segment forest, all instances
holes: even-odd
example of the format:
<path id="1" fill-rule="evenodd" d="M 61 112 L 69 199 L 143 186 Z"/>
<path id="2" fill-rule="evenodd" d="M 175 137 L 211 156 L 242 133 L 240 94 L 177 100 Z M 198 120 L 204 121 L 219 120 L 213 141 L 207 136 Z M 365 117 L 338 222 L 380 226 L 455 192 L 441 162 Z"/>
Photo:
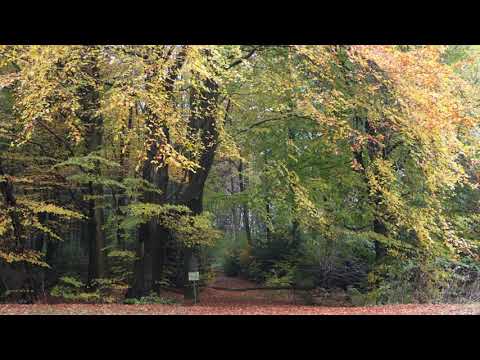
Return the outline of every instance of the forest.
<path id="1" fill-rule="evenodd" d="M 394 305 L 433 304 L 475 306 L 480 305 L 480 46 L 436 45 L 0 45 L 0 314 L 5 304 L 114 305 L 129 308 L 157 305 L 165 309 L 189 309 L 223 302 L 261 307 L 265 303 L 286 305 L 290 311 L 339 306 L 363 309 Z M 191 273 L 199 272 L 199 281 L 190 281 Z"/>

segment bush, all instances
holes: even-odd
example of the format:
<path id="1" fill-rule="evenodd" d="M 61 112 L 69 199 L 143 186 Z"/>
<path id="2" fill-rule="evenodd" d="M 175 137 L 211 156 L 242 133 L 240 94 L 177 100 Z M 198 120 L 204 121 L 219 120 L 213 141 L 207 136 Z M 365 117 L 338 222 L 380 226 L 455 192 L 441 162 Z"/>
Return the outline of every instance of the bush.
<path id="1" fill-rule="evenodd" d="M 131 251 L 112 250 L 107 255 L 110 267 L 110 273 L 112 278 L 119 282 L 127 284 L 132 284 L 133 280 L 134 272 L 134 263 L 136 259 L 135 253 Z"/>
<path id="2" fill-rule="evenodd" d="M 436 302 L 441 301 L 442 291 L 452 274 L 440 263 L 438 258 L 421 258 L 417 255 L 407 259 L 387 258 L 386 261 L 369 274 L 369 279 L 371 291 L 369 292 L 370 299 L 374 300 L 376 304 L 401 303 L 419 303 Z"/>
<path id="3" fill-rule="evenodd" d="M 299 278 L 313 278 L 315 285 L 324 288 L 341 288 L 346 290 L 349 287 L 354 287 L 358 289 L 367 290 L 368 284 L 368 273 L 371 269 L 374 262 L 375 254 L 373 242 L 368 236 L 368 234 L 360 234 L 342 231 L 338 231 L 329 238 L 310 239 L 302 244 L 302 251 L 303 257 L 300 261 L 299 272 Z"/>
<path id="4" fill-rule="evenodd" d="M 303 272 L 298 268 L 294 271 L 293 281 L 296 287 L 301 288 L 311 288 L 315 287 L 317 282 L 316 279 L 315 274 Z"/>
<path id="5" fill-rule="evenodd" d="M 33 303 L 34 295 L 35 295 L 33 290 L 27 289 L 17 289 L 15 290 L 7 290 L 3 293 L 0 294 L 0 302 L 14 302 L 20 304 L 29 304 Z"/>
<path id="6" fill-rule="evenodd" d="M 224 259 L 223 266 L 224 273 L 228 276 L 233 276 L 231 277 L 237 276 L 241 273 L 241 269 L 238 251 L 232 250 L 231 249 L 226 255 Z"/>
<path id="7" fill-rule="evenodd" d="M 301 238 L 294 241 L 288 233 L 275 233 L 270 242 L 257 244 L 252 249 L 252 257 L 255 262 L 253 271 L 249 270 L 249 277 L 257 280 L 266 281 L 274 271 L 279 278 L 290 272 L 290 282 L 298 287 L 305 288 L 321 287 L 326 288 L 340 288 L 345 289 L 349 286 L 367 290 L 367 275 L 374 257 L 373 243 L 367 237 L 342 233 L 336 234 L 335 240 L 310 238 L 305 235 Z"/>
<path id="8" fill-rule="evenodd" d="M 113 279 L 96 279 L 92 281 L 92 287 L 88 288 L 82 281 L 77 278 L 69 276 L 60 277 L 58 284 L 54 286 L 50 292 L 50 295 L 68 302 L 95 303 L 112 303 L 116 302 L 116 299 L 123 296 L 123 292 L 128 286 Z M 114 296 L 117 292 L 118 296 Z"/>
<path id="9" fill-rule="evenodd" d="M 258 282 L 272 281 L 277 282 L 281 280 L 278 279 L 285 278 L 281 281 L 286 281 L 288 276 L 288 280 L 291 284 L 293 280 L 294 269 L 301 257 L 300 243 L 290 238 L 288 234 L 280 233 L 273 233 L 269 242 L 264 242 L 260 241 L 254 242 L 251 248 L 249 247 L 243 250 L 240 263 L 241 272 L 251 279 Z"/>
<path id="10" fill-rule="evenodd" d="M 365 294 L 362 294 L 359 290 L 354 287 L 350 287 L 347 289 L 347 293 L 351 303 L 354 306 L 362 306 L 366 305 L 366 298 Z"/>
<path id="11" fill-rule="evenodd" d="M 161 304 L 167 305 L 176 304 L 176 300 L 172 299 L 159 297 L 159 296 L 154 293 L 151 293 L 150 295 L 139 298 L 135 298 L 125 299 L 123 302 L 124 304 L 135 305 Z"/>
<path id="12" fill-rule="evenodd" d="M 265 281 L 266 274 L 261 270 L 261 265 L 259 261 L 254 258 L 253 257 L 248 265 L 247 265 L 245 269 L 242 269 L 242 271 L 246 276 L 248 278 L 252 280 L 257 282 L 261 282 Z"/>
<path id="13" fill-rule="evenodd" d="M 99 291 L 91 292 L 85 292 L 85 284 L 77 278 L 68 276 L 64 276 L 59 279 L 59 283 L 53 287 L 50 293 L 51 296 L 65 300 L 69 302 L 81 302 L 96 303 L 101 300 L 101 296 Z"/>
<path id="14" fill-rule="evenodd" d="M 101 303 L 112 303 L 116 302 L 118 298 L 123 298 L 125 292 L 128 288 L 128 285 L 123 282 L 116 279 L 106 278 L 99 278 L 92 281 L 92 285 L 95 290 L 99 295 Z"/>
<path id="15" fill-rule="evenodd" d="M 480 301 L 480 263 L 471 259 L 466 259 L 460 262 L 451 262 L 444 265 L 449 270 L 450 276 L 446 283 L 442 289 L 441 301 L 449 303 L 468 303 Z"/>
<path id="16" fill-rule="evenodd" d="M 265 280 L 265 285 L 268 287 L 291 287 L 294 283 L 294 279 L 296 271 L 296 267 L 291 263 L 287 261 L 283 261 L 274 265 L 271 271 L 267 276 Z"/>

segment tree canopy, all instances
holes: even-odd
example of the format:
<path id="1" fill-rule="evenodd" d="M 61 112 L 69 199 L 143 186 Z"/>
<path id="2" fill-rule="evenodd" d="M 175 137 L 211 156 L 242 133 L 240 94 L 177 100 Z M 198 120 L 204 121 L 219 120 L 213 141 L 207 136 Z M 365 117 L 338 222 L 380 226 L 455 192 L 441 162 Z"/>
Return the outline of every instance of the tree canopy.
<path id="1" fill-rule="evenodd" d="M 366 265 L 366 292 L 382 298 L 402 279 L 413 286 L 412 294 L 421 288 L 439 290 L 459 265 L 478 270 L 480 237 L 479 65 L 477 47 L 462 46 L 310 45 L 300 46 L 220 45 L 210 46 L 178 45 L 19 46 L 7 45 L 0 49 L 0 261 L 25 273 L 22 286 L 38 291 L 38 273 L 51 274 L 52 286 L 72 270 L 60 270 L 59 252 L 66 252 L 70 244 L 80 243 L 86 254 L 74 250 L 74 262 L 86 255 L 87 269 L 77 271 L 91 292 L 99 289 L 99 279 L 108 279 L 129 288 L 127 296 L 140 297 L 169 286 L 184 288 L 186 298 L 193 296 L 187 277 L 192 258 L 200 259 L 202 271 L 209 272 L 219 251 L 238 258 L 240 270 L 265 283 L 302 278 L 302 265 L 323 264 L 348 248 L 349 263 Z M 240 249 L 239 256 L 227 252 Z"/>

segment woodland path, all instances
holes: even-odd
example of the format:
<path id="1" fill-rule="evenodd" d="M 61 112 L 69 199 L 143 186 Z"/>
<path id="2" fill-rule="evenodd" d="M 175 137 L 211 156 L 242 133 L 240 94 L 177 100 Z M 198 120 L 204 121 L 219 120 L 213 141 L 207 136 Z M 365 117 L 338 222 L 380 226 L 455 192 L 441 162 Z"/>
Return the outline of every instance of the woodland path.
<path id="1" fill-rule="evenodd" d="M 258 290 L 244 291 L 233 291 L 219 290 L 209 287 L 201 291 L 201 303 L 194 305 L 162 305 L 158 304 L 146 305 L 100 304 L 36 304 L 32 305 L 0 304 L 0 315 L 18 314 L 29 315 L 124 315 L 466 315 L 473 314 L 480 315 L 480 303 L 474 304 L 444 304 L 440 305 L 422 304 L 396 305 L 360 307 L 343 307 L 309 306 L 294 304 L 291 293 L 285 290 L 273 291 Z M 229 277 L 219 274 L 215 280 L 210 286 L 230 288 L 249 288 L 259 286 L 247 280 Z M 175 297 L 180 300 L 180 295 L 168 293 L 168 297 Z"/>

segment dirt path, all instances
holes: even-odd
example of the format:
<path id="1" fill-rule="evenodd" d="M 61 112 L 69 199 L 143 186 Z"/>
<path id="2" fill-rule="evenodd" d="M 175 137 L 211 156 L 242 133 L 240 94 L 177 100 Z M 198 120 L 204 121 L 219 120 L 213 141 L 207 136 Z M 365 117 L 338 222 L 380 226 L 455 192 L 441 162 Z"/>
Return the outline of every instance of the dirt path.
<path id="1" fill-rule="evenodd" d="M 200 294 L 201 303 L 194 305 L 160 305 L 156 304 L 148 305 L 133 305 L 111 304 L 94 305 L 90 304 L 57 304 L 53 305 L 45 304 L 26 305 L 8 304 L 0 304 L 0 315 L 18 314 L 39 315 L 91 315 L 95 314 L 116 315 L 458 315 L 480 314 L 480 303 L 467 305 L 459 304 L 438 305 L 422 304 L 397 305 L 362 307 L 341 307 L 309 306 L 294 304 L 293 300 L 289 291 L 266 291 L 262 290 L 242 291 L 229 291 L 206 288 Z M 243 279 L 227 277 L 220 274 L 210 286 L 232 288 L 247 288 L 257 286 L 251 282 Z M 180 300 L 181 296 L 177 294 L 164 294 L 176 298 Z"/>
<path id="2" fill-rule="evenodd" d="M 237 291 L 232 291 L 215 289 L 211 287 L 234 289 L 251 288 L 259 287 L 259 285 L 247 280 L 235 277 L 228 277 L 218 272 L 215 280 L 206 288 L 201 291 L 201 303 L 197 306 L 209 306 L 214 305 L 218 306 L 223 305 L 227 306 L 238 305 L 292 305 L 295 303 L 292 292 L 287 290 L 259 290 Z"/>

